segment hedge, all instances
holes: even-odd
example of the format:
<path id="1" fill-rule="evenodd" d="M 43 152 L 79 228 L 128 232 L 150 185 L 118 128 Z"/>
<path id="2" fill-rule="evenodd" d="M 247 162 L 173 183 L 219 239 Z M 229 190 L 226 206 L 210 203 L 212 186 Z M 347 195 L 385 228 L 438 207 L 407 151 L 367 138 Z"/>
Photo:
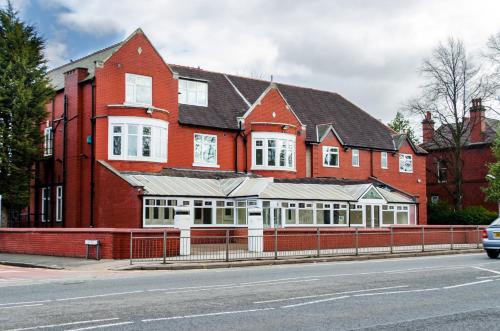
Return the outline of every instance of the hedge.
<path id="1" fill-rule="evenodd" d="M 497 213 L 490 211 L 481 206 L 473 206 L 467 207 L 460 211 L 455 211 L 452 206 L 445 202 L 429 203 L 428 210 L 428 224 L 433 225 L 488 225 L 499 216 Z"/>

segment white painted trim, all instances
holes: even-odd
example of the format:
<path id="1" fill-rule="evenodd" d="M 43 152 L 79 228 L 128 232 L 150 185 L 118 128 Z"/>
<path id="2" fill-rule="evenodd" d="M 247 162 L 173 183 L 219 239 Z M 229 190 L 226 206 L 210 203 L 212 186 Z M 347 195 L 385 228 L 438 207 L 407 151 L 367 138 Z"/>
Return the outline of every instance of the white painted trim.
<path id="1" fill-rule="evenodd" d="M 133 104 L 129 103 L 125 103 L 123 104 L 108 104 L 107 107 L 110 108 L 141 108 L 147 110 L 153 110 L 163 112 L 169 114 L 171 113 L 168 110 L 149 105 Z"/>
<path id="2" fill-rule="evenodd" d="M 218 161 L 218 137 L 217 135 L 201 133 L 194 133 L 193 136 L 193 166 L 204 167 L 208 167 L 219 168 Z M 214 137 L 215 137 L 215 159 L 214 163 L 203 162 L 203 160 L 199 161 L 197 161 L 195 157 L 196 147 L 196 136 L 202 136 L 202 140 L 203 140 L 203 136 Z M 202 155 L 203 153 L 203 148 L 202 150 Z"/>
<path id="3" fill-rule="evenodd" d="M 167 163 L 168 159 L 168 129 L 169 123 L 165 121 L 157 119 L 143 117 L 121 116 L 108 116 L 108 159 L 111 160 L 134 161 L 157 162 Z M 127 132 L 122 132 L 122 155 L 113 155 L 113 126 L 122 124 L 126 126 L 130 125 L 150 126 L 166 130 L 165 131 L 165 136 L 166 140 L 165 147 L 165 157 L 146 157 L 140 156 L 140 149 L 138 149 L 138 156 L 127 156 L 128 142 Z M 154 152 L 153 147 L 154 142 L 153 137 L 153 133 L 152 131 L 151 148 L 151 156 Z M 143 135 L 138 133 L 138 140 Z"/>
<path id="4" fill-rule="evenodd" d="M 55 209 L 56 214 L 55 221 L 58 222 L 62 222 L 63 218 L 63 214 L 62 216 L 64 210 L 63 205 L 63 187 L 62 185 L 58 185 L 57 187 L 56 185 L 56 211 Z M 61 207 L 61 214 L 59 214 L 59 207 Z"/>
<path id="5" fill-rule="evenodd" d="M 251 103 L 245 98 L 241 92 L 234 84 L 226 74 L 223 74 L 223 75 L 228 81 L 237 93 L 247 105 L 249 107 L 251 107 Z"/>
<path id="6" fill-rule="evenodd" d="M 412 154 L 404 153 L 399 153 L 398 166 L 400 174 L 401 173 L 413 173 L 414 165 L 413 155 Z M 401 169 L 401 156 L 410 156 L 411 160 L 412 168 L 411 166 L 411 171 L 405 171 Z"/>
<path id="7" fill-rule="evenodd" d="M 351 149 L 351 163 L 353 167 L 360 167 L 360 154 L 359 149 Z M 357 164 L 354 164 L 354 151 L 357 151 Z"/>
<path id="8" fill-rule="evenodd" d="M 339 147 L 333 146 L 322 146 L 322 163 L 323 167 L 332 168 L 340 168 L 340 151 Z M 325 164 L 325 154 L 329 148 L 333 148 L 336 149 L 337 159 L 337 165 L 329 165 Z"/>
<path id="9" fill-rule="evenodd" d="M 252 149 L 251 156 L 252 154 L 251 170 L 259 170 L 282 171 L 296 171 L 296 161 L 297 157 L 296 152 L 296 136 L 291 134 L 271 132 L 262 132 L 251 132 L 251 143 Z M 257 165 L 255 161 L 256 161 L 256 149 L 255 140 L 263 139 L 265 142 L 268 139 L 276 139 L 287 140 L 287 142 L 293 142 L 293 167 L 281 166 L 271 166 L 265 165 L 267 160 L 267 146 L 262 146 L 263 154 L 263 165 Z M 276 163 L 280 162 L 279 161 L 279 156 L 276 152 Z"/>
<path id="10" fill-rule="evenodd" d="M 295 117 L 299 123 L 302 127 L 306 127 L 306 125 L 302 123 L 302 122 L 288 102 L 279 89 L 277 85 L 273 82 L 270 83 L 270 84 L 257 99 L 245 113 L 242 118 L 246 119 L 250 114 L 257 106 L 261 104 L 262 99 L 267 95 L 271 89 L 276 89 L 278 93 L 284 101 L 286 105 L 287 110 L 289 110 Z"/>
<path id="11" fill-rule="evenodd" d="M 381 152 L 381 169 L 388 169 L 388 153 L 386 152 Z M 383 158 L 384 160 L 383 155 L 385 155 L 385 168 L 383 162 L 382 163 Z"/>
<path id="12" fill-rule="evenodd" d="M 151 107 L 153 103 L 153 77 L 139 74 L 131 73 L 127 72 L 126 74 L 125 72 L 124 87 L 125 90 L 124 97 L 125 95 L 124 104 L 128 104 L 140 106 L 145 107 Z M 127 78 L 130 77 L 149 79 L 150 95 L 151 102 L 149 103 L 142 103 L 136 102 L 137 98 L 137 88 L 136 90 L 137 84 L 134 84 L 134 93 L 133 97 L 134 101 L 127 100 Z"/>

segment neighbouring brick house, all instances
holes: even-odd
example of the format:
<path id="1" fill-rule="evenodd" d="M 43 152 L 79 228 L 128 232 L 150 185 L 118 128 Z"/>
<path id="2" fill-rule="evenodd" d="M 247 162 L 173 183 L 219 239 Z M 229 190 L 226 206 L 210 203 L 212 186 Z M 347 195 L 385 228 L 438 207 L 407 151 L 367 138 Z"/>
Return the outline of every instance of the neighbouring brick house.
<path id="1" fill-rule="evenodd" d="M 463 201 L 463 207 L 481 205 L 492 211 L 498 212 L 498 203 L 486 201 L 486 197 L 482 189 L 487 186 L 486 176 L 488 172 L 487 164 L 496 161 L 490 147 L 496 138 L 496 132 L 500 125 L 500 121 L 485 116 L 485 111 L 480 99 L 474 99 L 470 112 L 470 117 L 465 119 L 465 131 L 462 151 L 463 169 L 463 187 L 462 191 Z M 445 137 L 451 136 L 449 127 L 442 125 L 435 130 L 432 115 L 428 113 L 422 123 L 423 131 L 423 143 L 420 145 L 428 151 L 427 164 L 427 193 L 429 201 L 446 201 L 453 205 L 453 196 L 455 189 L 453 169 L 451 161 L 451 150 L 446 147 L 448 144 Z"/>
<path id="2" fill-rule="evenodd" d="M 166 63 L 140 29 L 122 42 L 52 70 L 48 75 L 57 92 L 47 107 L 49 115 L 42 127 L 45 136 L 44 159 L 37 164 L 31 203 L 31 225 L 41 227 L 173 227 L 174 206 L 184 205 L 191 209 L 193 226 L 218 226 L 247 227 L 247 206 L 262 206 L 265 225 L 270 227 L 315 226 L 345 226 L 378 227 L 393 224 L 426 224 L 426 152 L 336 93 L 247 78 Z"/>

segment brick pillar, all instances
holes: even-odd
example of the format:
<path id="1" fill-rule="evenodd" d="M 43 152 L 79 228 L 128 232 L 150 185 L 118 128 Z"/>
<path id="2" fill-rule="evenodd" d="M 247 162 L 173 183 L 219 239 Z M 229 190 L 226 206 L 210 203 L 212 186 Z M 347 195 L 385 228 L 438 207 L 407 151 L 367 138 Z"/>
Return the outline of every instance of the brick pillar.
<path id="1" fill-rule="evenodd" d="M 81 192 L 82 183 L 81 182 L 81 156 L 82 152 L 81 148 L 82 136 L 82 91 L 79 82 L 88 76 L 88 72 L 86 68 L 75 68 L 65 73 L 64 93 L 67 101 L 66 116 L 67 122 L 65 128 L 67 130 L 65 146 L 66 150 L 65 168 L 66 170 L 65 178 L 64 197 L 64 206 L 65 214 L 63 215 L 65 227 L 79 227 L 86 226 L 82 223 L 81 212 L 82 196 L 87 192 Z"/>

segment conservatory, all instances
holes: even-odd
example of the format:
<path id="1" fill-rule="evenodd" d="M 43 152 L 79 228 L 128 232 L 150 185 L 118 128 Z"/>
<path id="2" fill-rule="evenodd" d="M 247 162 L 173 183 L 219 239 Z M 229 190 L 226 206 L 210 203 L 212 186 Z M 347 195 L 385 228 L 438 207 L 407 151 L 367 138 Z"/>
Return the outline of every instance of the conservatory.
<path id="1" fill-rule="evenodd" d="M 376 182 L 349 184 L 311 184 L 287 182 L 277 182 L 272 178 L 256 178 L 242 177 L 222 179 L 211 179 L 131 174 L 122 174 L 130 184 L 144 187 L 143 204 L 143 227 L 174 227 L 175 206 L 184 206 L 190 209 L 192 227 L 247 227 L 248 209 L 256 206 L 262 208 L 264 227 L 357 227 L 376 228 L 394 225 L 411 225 L 417 223 L 417 207 L 415 198 Z"/>

